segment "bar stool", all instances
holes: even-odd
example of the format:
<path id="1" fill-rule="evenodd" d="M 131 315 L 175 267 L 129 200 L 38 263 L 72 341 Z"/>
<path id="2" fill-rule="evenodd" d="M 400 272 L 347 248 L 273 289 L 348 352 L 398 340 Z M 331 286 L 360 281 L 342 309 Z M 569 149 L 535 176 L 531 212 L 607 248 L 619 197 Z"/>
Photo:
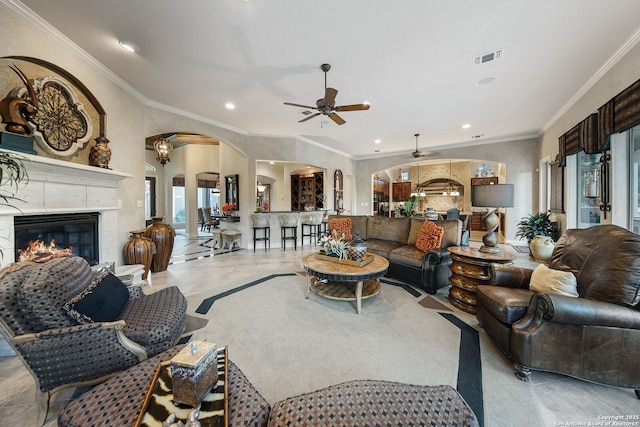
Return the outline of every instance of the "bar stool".
<path id="1" fill-rule="evenodd" d="M 270 250 L 270 215 L 262 213 L 255 213 L 251 214 L 250 218 L 253 230 L 254 253 L 256 249 L 257 241 L 264 241 L 265 252 L 268 244 Z M 258 237 L 257 233 L 261 230 L 262 232 L 262 237 Z"/>
<path id="2" fill-rule="evenodd" d="M 324 213 L 321 211 L 314 211 L 304 215 L 308 215 L 308 219 L 301 222 L 302 234 L 302 243 L 304 246 L 304 238 L 308 236 L 310 240 L 310 244 L 311 246 L 311 241 L 315 236 L 314 246 L 316 246 L 318 237 L 320 235 Z M 304 232 L 306 228 L 308 232 Z"/>
<path id="3" fill-rule="evenodd" d="M 294 250 L 297 250 L 297 232 L 299 217 L 299 213 L 281 213 L 277 215 L 281 229 L 281 247 L 286 251 L 286 240 L 293 240 L 294 244 Z M 286 231 L 291 231 L 292 235 L 288 235 Z"/>
<path id="4" fill-rule="evenodd" d="M 328 211 L 326 210 L 324 211 L 323 212 L 323 216 L 319 231 L 320 234 L 324 234 L 329 232 L 329 228 L 328 224 L 329 220 L 328 215 Z"/>

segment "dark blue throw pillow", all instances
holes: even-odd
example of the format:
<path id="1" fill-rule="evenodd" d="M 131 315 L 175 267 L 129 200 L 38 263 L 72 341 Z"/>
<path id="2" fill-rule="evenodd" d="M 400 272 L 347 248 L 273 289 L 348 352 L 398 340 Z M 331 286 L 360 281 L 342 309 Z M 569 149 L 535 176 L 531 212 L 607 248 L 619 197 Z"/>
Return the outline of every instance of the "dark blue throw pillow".
<path id="1" fill-rule="evenodd" d="M 126 305 L 129 299 L 129 291 L 122 281 L 112 274 L 108 273 L 99 277 L 86 289 L 63 306 L 71 318 L 81 323 L 102 322 L 117 321 L 120 314 Z"/>

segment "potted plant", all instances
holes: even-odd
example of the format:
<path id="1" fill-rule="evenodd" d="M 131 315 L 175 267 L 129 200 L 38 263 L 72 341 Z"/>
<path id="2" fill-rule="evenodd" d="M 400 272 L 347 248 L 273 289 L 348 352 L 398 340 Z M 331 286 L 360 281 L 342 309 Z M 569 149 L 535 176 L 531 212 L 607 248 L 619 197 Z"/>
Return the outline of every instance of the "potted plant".
<path id="1" fill-rule="evenodd" d="M 549 212 L 537 212 L 539 213 L 529 215 L 521 219 L 517 226 L 517 230 L 516 237 L 527 239 L 531 254 L 536 260 L 546 262 L 551 256 L 555 244 L 553 240 L 553 236 L 555 229 L 555 224 L 551 221 Z"/>
<path id="2" fill-rule="evenodd" d="M 15 195 L 18 190 L 18 184 L 24 180 L 28 179 L 27 171 L 23 163 L 23 158 L 12 153 L 2 151 L 0 154 L 0 197 L 1 201 L 0 204 L 7 206 L 11 206 L 11 200 L 19 200 Z M 10 191 L 15 187 L 15 192 Z"/>
<path id="3" fill-rule="evenodd" d="M 28 180 L 27 172 L 23 162 L 23 158 L 10 152 L 0 151 L 0 205 L 15 207 L 10 203 L 15 200 L 20 200 L 15 196 L 19 189 L 19 184 L 24 180 Z M 0 257 L 3 256 L 2 248 L 0 248 Z"/>

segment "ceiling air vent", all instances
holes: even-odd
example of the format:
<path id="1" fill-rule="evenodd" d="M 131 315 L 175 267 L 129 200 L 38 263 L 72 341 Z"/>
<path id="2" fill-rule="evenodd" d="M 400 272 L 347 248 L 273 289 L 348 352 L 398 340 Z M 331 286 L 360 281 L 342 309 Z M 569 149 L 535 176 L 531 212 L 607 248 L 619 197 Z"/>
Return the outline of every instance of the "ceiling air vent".
<path id="1" fill-rule="evenodd" d="M 312 114 L 312 112 L 308 110 L 305 110 L 300 113 L 306 116 Z"/>
<path id="2" fill-rule="evenodd" d="M 502 58 L 504 54 L 504 49 L 500 49 L 494 51 L 477 56 L 473 58 L 473 65 L 476 66 L 497 60 Z"/>

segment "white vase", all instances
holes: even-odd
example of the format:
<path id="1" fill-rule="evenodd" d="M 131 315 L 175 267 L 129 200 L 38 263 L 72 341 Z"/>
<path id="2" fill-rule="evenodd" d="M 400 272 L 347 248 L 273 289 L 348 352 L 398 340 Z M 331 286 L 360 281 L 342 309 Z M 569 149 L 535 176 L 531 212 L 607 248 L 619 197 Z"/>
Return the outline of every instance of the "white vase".
<path id="1" fill-rule="evenodd" d="M 555 246 L 555 242 L 553 241 L 552 237 L 546 236 L 535 236 L 532 240 L 530 244 L 530 249 L 533 256 L 535 260 L 544 263 L 548 263 L 550 259 Z"/>

